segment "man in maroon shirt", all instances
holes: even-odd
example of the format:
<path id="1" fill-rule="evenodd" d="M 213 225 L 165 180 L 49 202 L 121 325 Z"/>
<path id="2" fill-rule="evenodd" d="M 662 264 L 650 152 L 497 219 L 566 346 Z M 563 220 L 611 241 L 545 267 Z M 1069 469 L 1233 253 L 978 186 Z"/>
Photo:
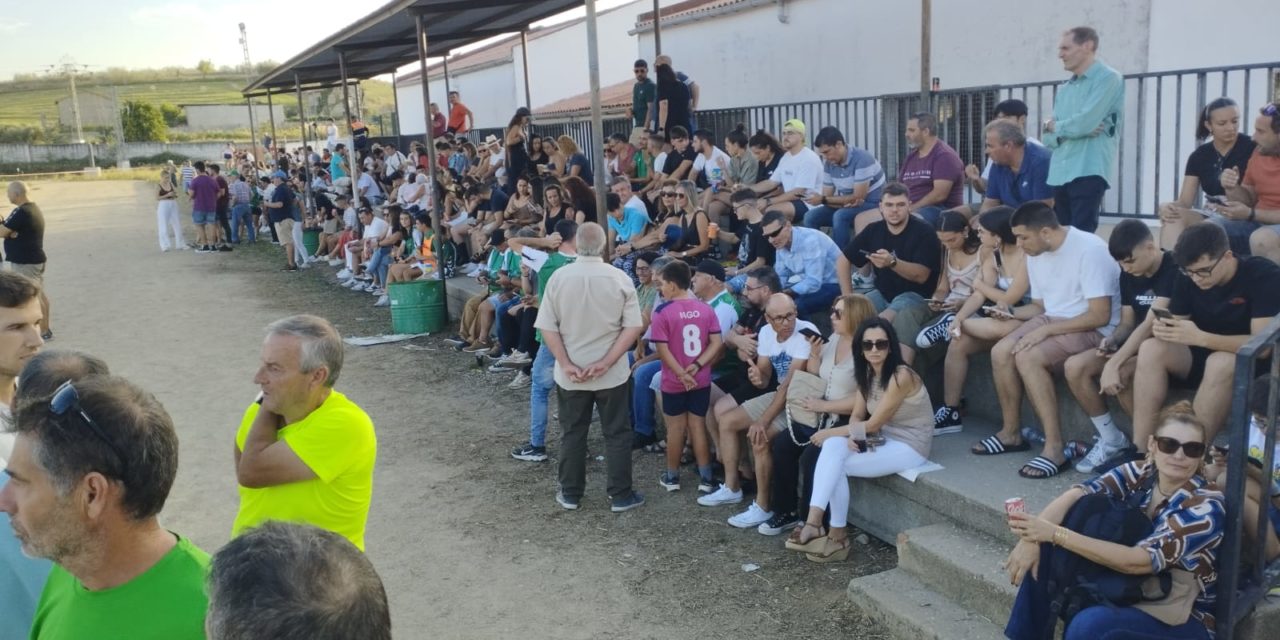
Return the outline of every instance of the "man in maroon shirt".
<path id="1" fill-rule="evenodd" d="M 898 174 L 898 180 L 908 186 L 911 213 L 921 217 L 932 226 L 936 226 L 943 210 L 959 206 L 963 201 L 964 164 L 955 150 L 937 136 L 937 120 L 931 113 L 914 113 L 908 121 L 904 135 L 912 151 L 903 161 Z"/>
<path id="2" fill-rule="evenodd" d="M 216 209 L 217 234 L 215 248 L 219 251 L 231 251 L 232 247 L 226 242 L 230 236 L 229 213 L 230 204 L 229 183 L 222 175 L 220 164 L 209 164 L 210 173 L 215 179 L 219 188 Z"/>
<path id="3" fill-rule="evenodd" d="M 201 253 L 212 252 L 218 235 L 216 214 L 219 189 L 217 181 L 207 173 L 207 169 L 203 161 L 198 161 L 193 164 L 196 174 L 188 188 L 193 204 L 192 218 L 196 229 L 196 252 Z"/>

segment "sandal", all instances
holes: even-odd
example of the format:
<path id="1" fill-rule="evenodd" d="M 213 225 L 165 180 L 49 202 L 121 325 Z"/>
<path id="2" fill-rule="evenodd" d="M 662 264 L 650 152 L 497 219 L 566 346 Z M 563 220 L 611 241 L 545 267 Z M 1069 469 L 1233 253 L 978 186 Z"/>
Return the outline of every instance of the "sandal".
<path id="1" fill-rule="evenodd" d="M 847 537 L 839 541 L 836 541 L 828 537 L 821 538 L 825 544 L 816 552 L 807 553 L 806 557 L 809 561 L 817 563 L 829 563 L 847 560 L 850 552 L 850 545 Z"/>
<path id="2" fill-rule="evenodd" d="M 1025 441 L 1015 445 L 1008 445 L 1002 442 L 997 435 L 993 435 L 982 440 L 971 448 L 971 453 L 982 456 L 993 455 L 998 455 L 1006 453 L 1021 452 L 1029 451 L 1031 447 L 1029 443 Z"/>
<path id="3" fill-rule="evenodd" d="M 822 527 L 805 522 L 801 527 L 794 529 L 784 544 L 785 548 L 789 550 L 807 553 L 812 553 L 824 549 L 826 537 Z M 803 532 L 811 528 L 818 532 L 818 534 L 806 541 L 802 541 Z"/>
<path id="4" fill-rule="evenodd" d="M 1057 475 L 1071 466 L 1070 460 L 1058 463 L 1044 456 L 1037 456 L 1023 466 L 1019 471 L 1019 475 L 1024 478 L 1033 479 L 1046 479 Z"/>

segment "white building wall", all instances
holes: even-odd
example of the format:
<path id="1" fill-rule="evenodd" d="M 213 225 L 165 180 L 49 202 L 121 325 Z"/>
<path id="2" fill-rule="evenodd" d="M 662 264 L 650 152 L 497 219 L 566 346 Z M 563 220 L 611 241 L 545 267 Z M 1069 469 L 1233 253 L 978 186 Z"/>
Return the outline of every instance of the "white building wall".
<path id="1" fill-rule="evenodd" d="M 493 66 L 458 73 L 451 70 L 449 88 L 460 93 L 462 102 L 473 112 L 475 128 L 504 127 L 517 107 L 515 80 L 515 68 L 509 61 Z M 404 135 L 420 135 L 425 133 L 424 107 L 420 82 L 400 85 L 396 88 L 399 107 L 400 132 Z M 431 101 L 437 103 L 448 114 L 447 97 L 443 77 L 431 79 L 430 86 Z"/>
<path id="2" fill-rule="evenodd" d="M 546 36 L 529 41 L 529 59 L 532 109 L 569 97 L 588 92 L 590 87 L 587 58 L 587 29 L 585 20 Z M 652 8 L 651 0 L 638 0 L 597 15 L 600 86 L 609 86 L 633 77 L 633 65 L 638 56 L 638 38 L 627 33 L 633 29 L 638 15 Z M 517 43 L 512 51 L 515 76 L 517 101 L 523 106 L 525 99 L 521 44 Z"/>
<path id="3" fill-rule="evenodd" d="M 235 104 L 226 105 L 189 105 L 184 108 L 187 121 L 186 128 L 192 131 L 247 128 L 250 124 L 247 105 Z M 268 122 L 272 112 L 277 122 L 283 122 L 285 118 L 285 106 L 277 103 L 270 108 L 265 104 L 254 104 L 254 124 Z"/>

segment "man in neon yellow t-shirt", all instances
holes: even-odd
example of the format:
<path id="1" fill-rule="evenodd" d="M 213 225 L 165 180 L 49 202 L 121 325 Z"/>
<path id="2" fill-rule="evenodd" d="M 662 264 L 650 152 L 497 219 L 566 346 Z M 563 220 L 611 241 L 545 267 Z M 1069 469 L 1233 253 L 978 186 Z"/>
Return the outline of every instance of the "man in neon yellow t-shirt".
<path id="1" fill-rule="evenodd" d="M 11 516 L 11 525 L 26 554 L 50 559 L 55 563 L 44 586 L 29 635 L 32 640 L 203 640 L 207 601 L 204 584 L 210 557 L 188 540 L 163 529 L 157 518 L 172 486 L 178 463 L 178 441 L 169 415 L 153 396 L 123 379 L 109 376 L 91 376 L 61 385 L 49 400 L 24 405 L 15 417 L 16 442 L 6 469 L 9 480 L 0 492 L 0 509 Z"/>
<path id="2" fill-rule="evenodd" d="M 235 457 L 241 504 L 232 529 L 233 537 L 268 520 L 307 523 L 342 535 L 363 551 L 377 446 L 373 424 L 367 414 L 333 387 L 342 367 L 343 345 L 338 332 L 326 319 L 300 314 L 270 324 L 261 352 L 262 363 L 254 379 L 262 391 L 260 398 L 246 410 L 236 438 Z"/>

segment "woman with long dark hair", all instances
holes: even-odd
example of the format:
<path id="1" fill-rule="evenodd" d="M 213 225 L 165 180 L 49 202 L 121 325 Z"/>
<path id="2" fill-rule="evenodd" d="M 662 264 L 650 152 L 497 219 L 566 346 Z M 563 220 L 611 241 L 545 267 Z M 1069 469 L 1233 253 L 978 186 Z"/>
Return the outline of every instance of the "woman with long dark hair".
<path id="1" fill-rule="evenodd" d="M 542 223 L 542 237 L 550 235 L 559 221 L 567 219 L 581 224 L 582 220 L 577 219 L 579 215 L 566 200 L 563 188 L 558 184 L 553 183 L 544 188 L 545 211 Z"/>
<path id="2" fill-rule="evenodd" d="M 532 167 L 526 145 L 528 135 L 526 129 L 530 121 L 530 110 L 526 107 L 520 107 L 514 114 L 505 131 L 506 165 L 506 193 L 515 193 L 515 188 L 518 180 L 525 175 Z"/>
<path id="3" fill-rule="evenodd" d="M 568 198 L 573 208 L 577 212 L 579 225 L 585 222 L 598 222 L 595 196 L 594 192 L 585 180 L 577 176 L 568 176 L 561 181 L 568 194 Z"/>
<path id="4" fill-rule="evenodd" d="M 980 271 L 980 250 L 981 242 L 976 231 L 964 215 L 955 211 L 945 211 L 939 219 L 937 235 L 943 248 L 943 264 L 946 269 L 945 277 L 939 277 L 934 294 L 928 303 L 932 312 L 942 314 L 922 329 L 915 339 L 916 344 L 921 350 L 950 340 L 950 326 L 956 316 L 956 312 L 973 293 L 973 283 Z"/>
<path id="5" fill-rule="evenodd" d="M 757 182 L 769 180 L 776 169 L 784 153 L 777 139 L 769 133 L 763 130 L 758 130 L 749 140 L 748 145 L 758 164 L 756 178 Z"/>
<path id="6" fill-rule="evenodd" d="M 657 79 L 656 99 L 658 111 L 658 130 L 669 135 L 671 129 L 676 126 L 680 126 L 689 131 L 693 130 L 690 108 L 691 97 L 689 89 L 685 84 L 678 79 L 675 72 L 670 65 L 660 64 L 655 67 Z"/>
<path id="7" fill-rule="evenodd" d="M 1205 220 L 1205 216 L 1194 208 L 1197 197 L 1202 193 L 1206 196 L 1226 196 L 1219 177 L 1224 169 L 1233 168 L 1243 177 L 1256 144 L 1249 136 L 1240 131 L 1241 115 L 1236 102 L 1230 98 L 1220 97 L 1208 103 L 1197 115 L 1196 141 L 1207 140 L 1191 153 L 1186 163 L 1182 185 L 1177 200 L 1160 204 L 1159 213 L 1162 225 L 1159 237 L 1161 247 L 1171 250 L 1182 231 L 1187 227 Z M 1249 246 L 1248 237 L 1252 227 L 1232 233 L 1232 224 L 1226 224 L 1233 250 L 1247 252 Z"/>
<path id="8" fill-rule="evenodd" d="M 529 133 L 528 149 L 530 166 L 535 170 L 541 165 L 546 165 L 550 158 L 544 150 L 543 137 L 534 133 Z"/>
<path id="9" fill-rule="evenodd" d="M 805 408 L 819 413 L 850 413 L 851 422 L 844 426 L 818 431 L 811 437 L 811 443 L 821 447 L 815 471 L 808 515 L 802 527 L 796 530 L 786 544 L 787 549 L 804 552 L 809 560 L 821 563 L 845 560 L 849 555 L 846 521 L 849 505 L 849 477 L 874 478 L 901 472 L 919 466 L 927 461 L 933 437 L 933 417 L 930 399 L 922 380 L 903 360 L 898 338 L 891 323 L 877 316 L 866 320 L 860 325 L 853 339 L 853 368 L 858 390 L 846 398 L 833 401 L 805 400 Z M 828 513 L 831 525 L 824 535 L 823 520 Z"/>

